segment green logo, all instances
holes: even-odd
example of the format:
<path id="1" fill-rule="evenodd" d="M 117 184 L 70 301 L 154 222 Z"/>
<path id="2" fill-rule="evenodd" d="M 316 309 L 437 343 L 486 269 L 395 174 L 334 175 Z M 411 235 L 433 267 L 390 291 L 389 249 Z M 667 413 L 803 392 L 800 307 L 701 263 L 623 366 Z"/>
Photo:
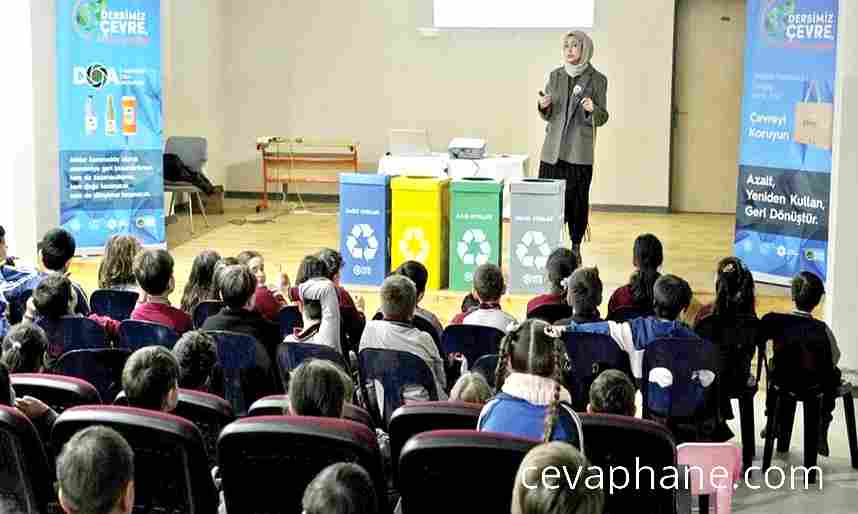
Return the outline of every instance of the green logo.
<path id="1" fill-rule="evenodd" d="M 796 0 L 770 0 L 767 6 L 763 18 L 764 28 L 769 37 L 775 39 L 783 41 L 787 40 L 786 33 L 788 16 L 796 14 Z"/>
<path id="2" fill-rule="evenodd" d="M 78 0 L 75 5 L 73 13 L 73 17 L 76 30 L 81 35 L 88 38 L 93 36 L 98 30 L 104 13 L 107 9 L 107 0 Z"/>

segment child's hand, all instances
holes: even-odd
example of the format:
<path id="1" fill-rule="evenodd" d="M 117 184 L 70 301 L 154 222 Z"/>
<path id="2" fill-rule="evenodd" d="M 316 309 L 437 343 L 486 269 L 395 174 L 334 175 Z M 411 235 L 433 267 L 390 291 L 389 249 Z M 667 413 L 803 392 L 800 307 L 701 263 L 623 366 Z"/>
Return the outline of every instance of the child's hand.
<path id="1" fill-rule="evenodd" d="M 278 278 L 278 290 L 284 297 L 288 299 L 288 294 L 291 287 L 291 281 L 289 276 L 287 272 L 283 272 L 281 268 Z"/>
<path id="2" fill-rule="evenodd" d="M 549 337 L 557 339 L 562 338 L 566 331 L 567 331 L 568 327 L 564 326 L 548 325 L 545 329 L 545 334 Z"/>
<path id="3" fill-rule="evenodd" d="M 26 307 L 25 318 L 31 320 L 35 320 L 38 315 L 38 312 L 35 306 L 34 300 L 32 296 L 26 301 Z"/>
<path id="4" fill-rule="evenodd" d="M 49 409 L 48 405 L 37 399 L 29 396 L 25 396 L 22 398 L 15 399 L 15 406 L 26 416 L 30 419 L 33 420 L 37 419 L 44 415 Z"/>

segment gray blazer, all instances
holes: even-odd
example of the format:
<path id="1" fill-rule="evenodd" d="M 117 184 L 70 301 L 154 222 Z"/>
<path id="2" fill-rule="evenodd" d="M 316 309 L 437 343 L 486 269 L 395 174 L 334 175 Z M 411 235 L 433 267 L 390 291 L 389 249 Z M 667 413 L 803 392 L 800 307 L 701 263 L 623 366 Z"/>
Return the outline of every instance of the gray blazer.
<path id="1" fill-rule="evenodd" d="M 562 67 L 558 67 L 550 73 L 545 93 L 552 97 L 552 103 L 545 111 L 537 109 L 541 117 L 547 122 L 545 138 L 540 157 L 541 161 L 551 164 L 556 164 L 558 160 L 564 160 L 573 164 L 593 165 L 593 158 L 594 131 L 592 126 L 594 119 L 596 127 L 604 125 L 609 117 L 606 101 L 607 78 L 591 65 L 578 79 L 578 84 L 582 86 L 583 90 L 579 97 L 583 99 L 589 97 L 593 99 L 596 108 L 592 114 L 586 112 L 580 104 L 569 107 L 569 114 L 567 118 L 567 105 L 570 101 L 569 84 L 571 79 Z M 564 134 L 567 130 L 569 133 L 564 142 Z"/>

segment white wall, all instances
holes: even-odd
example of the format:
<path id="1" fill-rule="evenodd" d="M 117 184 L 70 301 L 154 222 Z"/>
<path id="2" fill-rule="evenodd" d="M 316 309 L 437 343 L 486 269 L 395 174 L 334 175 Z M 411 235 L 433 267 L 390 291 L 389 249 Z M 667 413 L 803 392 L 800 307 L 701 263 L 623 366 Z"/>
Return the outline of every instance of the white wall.
<path id="1" fill-rule="evenodd" d="M 170 136 L 202 136 L 208 139 L 209 151 L 208 176 L 216 184 L 225 184 L 225 167 L 223 158 L 225 111 L 221 95 L 224 83 L 223 54 L 225 19 L 222 7 L 228 0 L 162 0 L 162 20 L 164 24 L 163 56 L 164 90 L 164 141 Z"/>
<path id="2" fill-rule="evenodd" d="M 858 320 L 855 315 L 858 310 L 858 240 L 855 236 L 854 224 L 858 214 L 858 181 L 854 172 L 858 167 L 858 149 L 855 145 L 854 134 L 858 133 L 858 62 L 855 58 L 858 53 L 858 6 L 855 2 L 841 0 L 838 23 L 838 38 L 837 83 L 834 128 L 833 160 L 829 222 L 829 254 L 827 278 L 828 290 L 825 305 L 826 320 L 830 323 L 842 349 L 841 368 L 858 369 L 858 347 L 855 342 L 858 337 Z"/>
<path id="3" fill-rule="evenodd" d="M 224 79 L 224 155 L 228 191 L 261 191 L 261 172 L 254 140 L 261 135 L 352 137 L 360 141 L 362 169 L 372 169 L 385 148 L 389 128 L 428 128 L 434 148 L 441 149 L 455 136 L 472 135 L 487 138 L 492 152 L 529 153 L 535 170 L 545 128 L 533 107 L 546 72 L 560 62 L 561 30 L 453 30 L 441 32 L 439 39 L 422 39 L 416 29 L 433 24 L 430 0 L 320 0 L 316 2 L 283 2 L 276 0 L 224 1 L 223 63 Z M 609 77 L 608 104 L 613 118 L 599 136 L 592 203 L 667 207 L 669 199 L 669 152 L 674 20 L 674 0 L 627 1 L 603 0 L 597 2 L 594 64 Z"/>

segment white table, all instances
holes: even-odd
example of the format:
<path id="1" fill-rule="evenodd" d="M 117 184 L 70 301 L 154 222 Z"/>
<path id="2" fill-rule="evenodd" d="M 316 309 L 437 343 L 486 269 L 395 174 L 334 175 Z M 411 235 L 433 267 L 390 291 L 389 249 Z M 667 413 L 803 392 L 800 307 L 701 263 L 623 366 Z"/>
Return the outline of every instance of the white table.
<path id="1" fill-rule="evenodd" d="M 383 156 L 379 163 L 379 174 L 392 175 L 430 176 L 439 177 L 449 176 L 454 179 L 472 177 L 501 179 L 505 181 L 503 200 L 503 218 L 509 218 L 509 203 L 510 197 L 508 179 L 526 177 L 529 159 L 527 155 L 492 155 L 480 160 L 456 159 L 451 159 L 445 154 L 434 154 L 430 156 Z"/>

